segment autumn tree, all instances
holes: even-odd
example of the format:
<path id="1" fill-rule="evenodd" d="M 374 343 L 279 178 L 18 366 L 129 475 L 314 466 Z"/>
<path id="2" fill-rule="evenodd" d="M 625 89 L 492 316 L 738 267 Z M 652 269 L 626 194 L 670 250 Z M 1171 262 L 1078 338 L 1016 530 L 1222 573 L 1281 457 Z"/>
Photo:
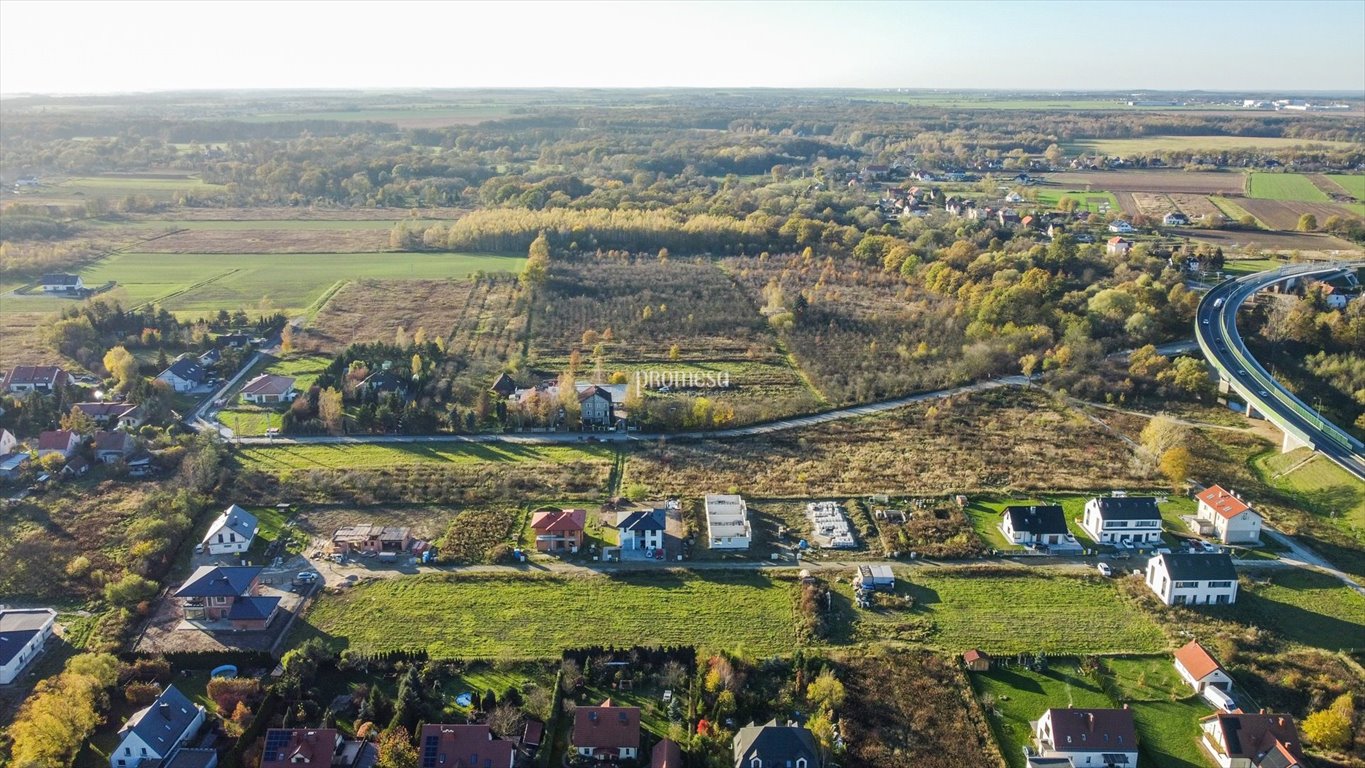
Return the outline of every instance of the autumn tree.
<path id="1" fill-rule="evenodd" d="M 318 417 L 332 434 L 338 434 L 342 431 L 344 416 L 341 392 L 333 386 L 319 393 L 318 398 Z"/>
<path id="2" fill-rule="evenodd" d="M 1158 467 L 1162 474 L 1170 480 L 1174 488 L 1180 488 L 1188 479 L 1190 467 L 1193 457 L 1189 449 L 1182 445 L 1169 449 L 1161 454 Z"/>
<path id="3" fill-rule="evenodd" d="M 419 756 L 416 748 L 412 745 L 410 733 L 406 727 L 400 725 L 380 733 L 377 744 L 378 755 L 375 768 L 417 768 Z"/>
<path id="4" fill-rule="evenodd" d="M 288 354 L 295 350 L 294 329 L 292 324 L 286 323 L 281 332 L 281 337 L 280 348 L 282 353 Z"/>
<path id="5" fill-rule="evenodd" d="M 1189 439 L 1191 434 L 1189 428 L 1177 420 L 1167 415 L 1159 415 L 1152 418 L 1141 432 L 1140 438 L 1142 446 L 1154 456 L 1160 457 L 1173 448 L 1184 445 Z"/>
<path id="6" fill-rule="evenodd" d="M 548 275 L 550 256 L 550 246 L 545 232 L 541 231 L 537 237 L 532 241 L 528 249 L 528 258 L 519 279 L 524 286 L 533 288 L 543 284 Z"/>
<path id="7" fill-rule="evenodd" d="M 120 390 L 126 390 L 138 377 L 139 365 L 136 358 L 121 345 L 112 348 L 105 354 L 102 361 L 105 368 L 116 381 Z"/>
<path id="8" fill-rule="evenodd" d="M 1328 708 L 1311 713 L 1303 722 L 1302 728 L 1305 739 L 1318 747 L 1329 750 L 1341 750 L 1350 743 L 1352 736 L 1352 728 L 1354 717 L 1354 699 L 1352 693 L 1346 692 L 1337 697 Z"/>
<path id="9" fill-rule="evenodd" d="M 1297 230 L 1303 232 L 1308 232 L 1316 230 L 1318 226 L 1317 220 L 1315 215 L 1311 213 L 1304 213 L 1299 217 L 1297 225 Z"/>
<path id="10" fill-rule="evenodd" d="M 842 682 L 837 679 L 831 669 L 825 668 L 808 686 L 806 694 L 807 700 L 818 709 L 823 709 L 833 711 L 843 704 L 845 696 L 845 688 Z"/>
<path id="11" fill-rule="evenodd" d="M 71 658 L 60 675 L 40 682 L 24 704 L 8 730 L 12 740 L 11 755 L 15 766 L 42 768 L 70 765 L 77 752 L 101 720 L 99 709 L 105 691 L 117 682 L 119 663 L 114 656 L 106 654 L 82 654 Z"/>
<path id="12" fill-rule="evenodd" d="M 78 434 L 87 435 L 95 431 L 96 427 L 94 419 L 76 406 L 72 406 L 71 410 L 63 416 L 60 422 L 61 428 Z"/>

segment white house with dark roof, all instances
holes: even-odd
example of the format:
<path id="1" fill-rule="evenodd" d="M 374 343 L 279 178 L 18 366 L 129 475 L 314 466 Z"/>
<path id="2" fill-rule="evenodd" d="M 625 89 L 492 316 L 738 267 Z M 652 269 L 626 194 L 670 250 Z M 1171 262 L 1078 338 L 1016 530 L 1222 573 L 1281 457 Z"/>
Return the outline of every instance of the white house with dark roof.
<path id="1" fill-rule="evenodd" d="M 177 358 L 168 368 L 156 376 L 157 380 L 167 382 L 175 392 L 189 392 L 200 388 L 209 382 L 210 378 L 208 371 L 200 365 L 194 356 L 186 354 Z"/>
<path id="2" fill-rule="evenodd" d="M 1133 712 L 1128 709 L 1054 709 L 1049 709 L 1033 725 L 1036 746 L 1040 757 L 1048 759 L 1068 759 L 1075 768 L 1136 768 L 1138 761 L 1138 744 Z"/>
<path id="3" fill-rule="evenodd" d="M 1154 498 L 1142 497 L 1112 496 L 1092 498 L 1085 505 L 1081 526 L 1094 541 L 1101 544 L 1154 545 L 1161 541 L 1162 519 Z"/>
<path id="4" fill-rule="evenodd" d="M 735 768 L 819 768 L 822 764 L 820 753 L 812 733 L 804 727 L 793 725 L 779 725 L 775 719 L 763 725 L 751 724 L 739 729 L 732 740 L 732 751 Z"/>
<path id="5" fill-rule="evenodd" d="M 58 366 L 16 366 L 7 373 L 4 384 L 11 394 L 25 395 L 32 392 L 49 393 L 61 386 L 69 386 L 75 382 L 68 372 Z"/>
<path id="6" fill-rule="evenodd" d="M 257 517 L 234 503 L 226 509 L 211 525 L 202 542 L 202 546 L 207 553 L 215 555 L 232 554 L 246 552 L 259 529 Z"/>
<path id="7" fill-rule="evenodd" d="M 202 706 L 193 703 L 173 685 L 169 685 L 151 705 L 134 714 L 118 732 L 119 744 L 110 752 L 109 765 L 113 768 L 135 768 L 145 761 L 156 761 L 168 757 L 184 743 L 195 735 L 205 719 L 206 711 Z"/>
<path id="8" fill-rule="evenodd" d="M 1146 585 L 1167 605 L 1199 605 L 1214 604 L 1223 605 L 1235 603 L 1238 591 L 1237 575 L 1230 557 L 1226 553 L 1213 554 L 1160 553 L 1148 560 L 1145 578 Z"/>
<path id="9" fill-rule="evenodd" d="M 1008 541 L 1013 544 L 1040 548 L 1052 552 L 1080 551 L 1082 547 L 1070 532 L 1067 525 L 1063 508 L 1057 505 L 1013 505 L 1005 508 L 1000 525 L 1000 530 Z"/>
<path id="10" fill-rule="evenodd" d="M 248 381 L 243 387 L 240 394 L 243 401 L 254 404 L 265 405 L 291 402 L 296 394 L 294 377 L 266 374 L 261 374 Z"/>
<path id="11" fill-rule="evenodd" d="M 51 609 L 16 609 L 0 610 L 0 686 L 12 683 L 29 663 L 41 653 L 46 640 L 52 636 L 57 612 Z"/>
<path id="12" fill-rule="evenodd" d="M 604 387 L 592 385 L 578 392 L 581 421 L 585 424 L 597 426 L 610 426 L 614 423 L 613 414 L 613 401 L 611 392 Z"/>
<path id="13" fill-rule="evenodd" d="M 666 509 L 651 509 L 619 513 L 617 527 L 620 545 L 623 549 L 659 549 L 663 547 L 666 524 Z"/>
<path id="14" fill-rule="evenodd" d="M 42 276 L 39 282 L 44 292 L 59 293 L 74 293 L 82 291 L 85 287 L 82 279 L 79 275 L 63 273 L 49 273 Z"/>
<path id="15" fill-rule="evenodd" d="M 1223 544 L 1259 544 L 1263 519 L 1244 501 L 1236 494 L 1214 485 L 1197 494 L 1198 505 L 1196 519 L 1207 526 L 1211 534 L 1217 537 Z M 1203 533 L 1202 523 L 1199 530 Z"/>

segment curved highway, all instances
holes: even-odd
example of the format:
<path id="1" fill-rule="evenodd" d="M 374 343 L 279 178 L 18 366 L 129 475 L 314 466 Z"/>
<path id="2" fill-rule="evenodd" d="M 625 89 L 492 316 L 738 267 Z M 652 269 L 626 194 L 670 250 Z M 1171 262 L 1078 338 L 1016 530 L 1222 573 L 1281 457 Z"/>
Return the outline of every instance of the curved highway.
<path id="1" fill-rule="evenodd" d="M 1199 303 L 1195 320 L 1196 339 L 1205 357 L 1218 369 L 1220 376 L 1250 405 L 1286 434 L 1288 443 L 1300 443 L 1320 452 L 1358 478 L 1365 480 L 1365 445 L 1311 409 L 1276 381 L 1251 355 L 1238 333 L 1236 319 L 1239 308 L 1257 292 L 1269 286 L 1295 277 L 1312 276 L 1321 277 L 1364 266 L 1360 263 L 1321 263 L 1299 264 L 1228 280 L 1211 289 Z"/>

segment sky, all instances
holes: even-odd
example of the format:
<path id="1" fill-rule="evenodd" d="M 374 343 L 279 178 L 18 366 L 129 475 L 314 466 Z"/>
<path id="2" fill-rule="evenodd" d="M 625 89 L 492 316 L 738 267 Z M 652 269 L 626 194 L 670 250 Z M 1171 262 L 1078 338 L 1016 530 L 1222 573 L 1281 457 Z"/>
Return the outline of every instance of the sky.
<path id="1" fill-rule="evenodd" d="M 470 2 L 266 1 L 94 2 L 0 0 L 0 94 L 275 88 L 654 87 L 812 87 L 1052 90 L 1216 90 L 1365 92 L 1365 0 L 1188 1 L 994 2 L 807 2 L 772 0 L 765 2 Z"/>

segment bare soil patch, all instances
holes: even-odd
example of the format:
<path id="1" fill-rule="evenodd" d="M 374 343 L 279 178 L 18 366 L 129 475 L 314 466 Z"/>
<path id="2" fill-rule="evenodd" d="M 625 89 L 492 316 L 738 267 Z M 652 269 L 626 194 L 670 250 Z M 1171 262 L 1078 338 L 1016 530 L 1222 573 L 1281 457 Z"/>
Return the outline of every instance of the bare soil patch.
<path id="1" fill-rule="evenodd" d="M 211 253 L 234 254 L 280 253 L 360 253 L 390 251 L 389 233 L 384 230 L 349 229 L 321 230 L 184 230 L 154 240 L 141 247 L 147 253 Z"/>
<path id="2" fill-rule="evenodd" d="M 360 280 L 349 283 L 328 301 L 298 340 L 301 348 L 329 353 L 338 351 L 353 343 L 381 341 L 391 342 L 400 326 L 410 334 L 423 327 L 428 337 L 443 336 L 452 348 L 464 351 L 476 345 L 480 334 L 502 339 L 501 350 L 508 351 L 520 324 L 511 329 L 511 293 L 516 289 L 513 281 L 434 280 L 412 281 Z"/>
<path id="3" fill-rule="evenodd" d="M 70 367 L 71 363 L 44 342 L 43 332 L 53 318 L 51 313 L 0 312 L 0 370 L 7 370 L 16 365 L 61 365 Z M 0 299 L 0 301 L 18 301 L 14 299 Z"/>
<path id="4" fill-rule="evenodd" d="M 339 528 L 351 525 L 370 524 L 411 528 L 415 538 L 429 541 L 444 534 L 458 513 L 454 507 L 429 505 L 409 506 L 389 506 L 381 505 L 364 507 L 346 506 L 331 506 L 308 508 L 296 515 L 293 520 L 297 527 L 315 539 L 325 541 Z"/>
<path id="5" fill-rule="evenodd" d="M 1182 171 L 1163 171 L 1140 170 L 1136 171 L 1104 171 L 1059 173 L 1047 175 L 1048 181 L 1068 188 L 1106 190 L 1113 192 L 1177 192 L 1201 194 L 1222 193 L 1239 194 L 1245 192 L 1246 176 L 1239 173 L 1194 173 Z"/>
<path id="6" fill-rule="evenodd" d="M 1312 213 L 1320 224 L 1331 216 L 1351 217 L 1355 215 L 1343 208 L 1332 204 L 1245 198 L 1236 202 L 1254 216 L 1275 229 L 1291 231 L 1295 230 L 1300 216 L 1305 213 Z"/>
<path id="7" fill-rule="evenodd" d="M 1159 219 L 1176 208 L 1174 201 L 1167 195 L 1158 193 L 1139 192 L 1131 194 L 1139 213 L 1149 217 Z M 1125 202 L 1120 198 L 1121 205 Z"/>
<path id="8" fill-rule="evenodd" d="M 1173 193 L 1168 196 L 1178 209 L 1193 221 L 1209 216 L 1218 216 L 1223 214 L 1205 195 L 1180 193 Z"/>
<path id="9" fill-rule="evenodd" d="M 1181 233 L 1192 239 L 1221 247 L 1225 250 L 1252 247 L 1263 250 L 1278 251 L 1300 251 L 1306 253 L 1330 254 L 1335 251 L 1361 251 L 1362 247 L 1326 234 L 1312 233 L 1251 231 L 1234 231 L 1187 229 Z"/>
<path id="10" fill-rule="evenodd" d="M 149 217 L 154 220 L 217 221 L 254 221 L 258 220 L 283 221 L 394 221 L 415 217 L 423 219 L 457 219 L 466 211 L 458 208 L 435 208 L 413 209 L 370 208 L 249 207 L 245 208 L 179 208 Z"/>
<path id="11" fill-rule="evenodd" d="M 1128 215 L 1136 215 L 1143 212 L 1134 194 L 1128 191 L 1115 191 L 1114 194 L 1117 201 L 1122 212 Z"/>

